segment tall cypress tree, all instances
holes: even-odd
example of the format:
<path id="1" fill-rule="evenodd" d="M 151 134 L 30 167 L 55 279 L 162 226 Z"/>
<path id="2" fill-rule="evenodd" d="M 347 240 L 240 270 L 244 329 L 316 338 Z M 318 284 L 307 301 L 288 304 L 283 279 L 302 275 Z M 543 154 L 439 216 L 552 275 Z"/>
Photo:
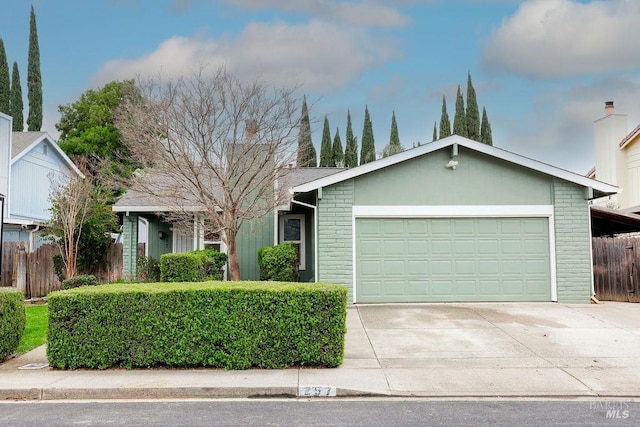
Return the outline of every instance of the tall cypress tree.
<path id="1" fill-rule="evenodd" d="M 353 135 L 351 118 L 349 110 L 347 116 L 346 141 L 346 145 L 344 159 L 344 166 L 348 168 L 358 166 L 358 154 L 357 139 Z"/>
<path id="2" fill-rule="evenodd" d="M 376 160 L 375 145 L 374 137 L 372 127 L 372 123 L 369 115 L 368 108 L 366 105 L 365 110 L 365 115 L 363 127 L 362 143 L 361 147 L 360 164 L 362 165 Z"/>
<path id="3" fill-rule="evenodd" d="M 432 138 L 432 142 L 437 140 L 437 126 L 435 121 L 434 123 L 433 134 Z"/>
<path id="4" fill-rule="evenodd" d="M 383 152 L 383 157 L 387 157 L 398 153 L 404 150 L 403 149 L 400 143 L 397 125 L 395 114 L 393 111 L 392 117 L 390 137 L 390 141 L 388 145 Z"/>
<path id="5" fill-rule="evenodd" d="M 17 62 L 13 62 L 11 85 L 10 114 L 13 118 L 12 130 L 15 132 L 22 132 L 24 129 L 23 102 L 21 85 L 19 71 Z"/>
<path id="6" fill-rule="evenodd" d="M 460 87 L 458 84 L 456 102 L 456 106 L 453 124 L 453 134 L 465 137 L 467 136 L 467 132 L 465 116 L 465 111 L 464 102 Z"/>
<path id="7" fill-rule="evenodd" d="M 466 114 L 467 137 L 476 141 L 480 141 L 480 116 L 476 97 L 476 93 L 472 83 L 470 73 L 468 73 L 467 87 Z"/>
<path id="8" fill-rule="evenodd" d="M 5 114 L 10 115 L 10 75 L 8 63 L 3 40 L 4 39 L 0 38 L 0 112 Z"/>
<path id="9" fill-rule="evenodd" d="M 449 118 L 447 111 L 446 102 L 445 96 L 443 94 L 442 109 L 440 123 L 440 132 L 439 139 L 447 137 L 451 135 L 451 126 Z"/>
<path id="10" fill-rule="evenodd" d="M 298 140 L 297 167 L 317 167 L 317 158 L 316 151 L 313 145 L 312 140 L 309 115 L 306 101 L 306 97 L 303 97 L 302 110 Z"/>
<path id="11" fill-rule="evenodd" d="M 344 167 L 344 154 L 340 136 L 338 127 L 333 141 L 333 146 L 332 150 L 333 154 L 333 165 L 337 167 Z"/>
<path id="12" fill-rule="evenodd" d="M 492 136 L 492 132 L 490 123 L 488 119 L 485 106 L 483 108 L 482 121 L 480 133 L 480 142 L 489 145 L 493 146 Z"/>
<path id="13" fill-rule="evenodd" d="M 324 123 L 321 143 L 320 160 L 319 167 L 332 167 L 336 164 L 332 164 L 333 158 L 332 146 L 331 141 L 330 128 L 328 118 L 325 114 Z"/>
<path id="14" fill-rule="evenodd" d="M 42 124 L 42 118 L 43 114 L 42 107 L 42 82 L 40 68 L 40 57 L 38 40 L 35 14 L 33 6 L 31 6 L 29 47 L 28 54 L 28 63 L 27 78 L 28 92 L 29 112 L 27 122 L 29 131 L 40 131 Z"/>

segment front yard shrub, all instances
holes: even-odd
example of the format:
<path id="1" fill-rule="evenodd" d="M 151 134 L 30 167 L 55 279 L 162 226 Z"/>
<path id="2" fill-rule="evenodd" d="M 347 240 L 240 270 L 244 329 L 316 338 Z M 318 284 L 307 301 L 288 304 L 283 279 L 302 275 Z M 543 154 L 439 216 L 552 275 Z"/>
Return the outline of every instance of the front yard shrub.
<path id="1" fill-rule="evenodd" d="M 153 257 L 149 256 L 140 256 L 137 260 L 137 277 L 138 281 L 143 282 L 156 282 L 160 281 L 160 262 Z"/>
<path id="2" fill-rule="evenodd" d="M 320 284 L 241 282 L 201 282 L 193 283 L 113 284 L 54 292 L 49 295 L 48 359 L 51 366 L 58 368 L 87 368 L 175 366 L 188 367 L 206 366 L 230 369 L 267 368 L 282 368 L 292 366 L 314 366 L 335 367 L 343 362 L 347 295 L 345 286 Z"/>
<path id="3" fill-rule="evenodd" d="M 64 280 L 61 284 L 61 289 L 65 290 L 83 286 L 95 286 L 99 284 L 98 280 L 95 276 L 91 275 L 80 275 Z"/>
<path id="4" fill-rule="evenodd" d="M 211 249 L 197 250 L 184 253 L 173 253 L 161 255 L 160 266 L 160 280 L 163 282 L 193 282 L 211 280 L 218 280 L 222 279 L 222 268 L 226 263 L 227 259 L 227 255 Z"/>
<path id="5" fill-rule="evenodd" d="M 291 243 L 285 243 L 274 246 L 262 247 L 258 253 L 258 262 L 260 274 L 260 280 L 275 281 L 297 281 L 297 272 L 298 256 L 295 244 Z"/>
<path id="6" fill-rule="evenodd" d="M 4 360 L 9 356 L 14 353 L 18 346 L 21 338 L 24 332 L 26 314 L 25 316 L 24 297 L 22 292 L 14 288 L 0 288 L 0 361 Z"/>

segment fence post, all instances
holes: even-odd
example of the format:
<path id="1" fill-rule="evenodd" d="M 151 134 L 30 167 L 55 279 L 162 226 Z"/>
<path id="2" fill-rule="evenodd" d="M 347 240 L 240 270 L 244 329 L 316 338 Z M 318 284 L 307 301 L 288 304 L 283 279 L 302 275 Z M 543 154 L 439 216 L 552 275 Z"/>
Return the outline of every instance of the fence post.
<path id="1" fill-rule="evenodd" d="M 24 246 L 20 245 L 18 249 L 14 256 L 14 260 L 13 283 L 12 285 L 23 292 L 26 297 L 27 273 L 27 254 L 25 250 Z"/>

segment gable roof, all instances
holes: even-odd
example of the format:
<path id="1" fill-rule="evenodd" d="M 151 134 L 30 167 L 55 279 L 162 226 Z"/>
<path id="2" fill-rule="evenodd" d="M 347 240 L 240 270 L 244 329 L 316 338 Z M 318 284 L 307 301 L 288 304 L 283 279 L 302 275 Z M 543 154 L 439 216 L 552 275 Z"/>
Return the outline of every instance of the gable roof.
<path id="1" fill-rule="evenodd" d="M 640 125 L 639 125 L 623 138 L 619 144 L 619 148 L 622 149 L 624 148 L 636 138 L 640 132 Z"/>
<path id="2" fill-rule="evenodd" d="M 294 192 L 301 193 L 308 192 L 394 165 L 456 144 L 463 147 L 530 169 L 571 182 L 585 187 L 589 187 L 605 195 L 619 193 L 618 187 L 588 178 L 582 175 L 578 174 L 501 149 L 462 137 L 457 135 L 453 135 L 382 159 L 300 185 L 293 188 Z"/>
<path id="3" fill-rule="evenodd" d="M 30 131 L 28 132 L 12 132 L 11 157 L 12 155 L 11 163 L 13 164 L 21 158 L 28 154 L 30 150 L 36 146 L 41 142 L 46 140 L 49 144 L 60 156 L 67 165 L 80 176 L 84 176 L 82 173 L 68 156 L 64 152 L 47 132 Z"/>

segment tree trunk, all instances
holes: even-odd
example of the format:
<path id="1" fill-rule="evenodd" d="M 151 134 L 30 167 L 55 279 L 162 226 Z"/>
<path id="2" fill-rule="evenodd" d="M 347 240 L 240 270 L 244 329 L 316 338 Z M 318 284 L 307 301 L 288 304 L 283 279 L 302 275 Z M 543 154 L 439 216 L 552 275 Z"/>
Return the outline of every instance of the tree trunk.
<path id="1" fill-rule="evenodd" d="M 235 234 L 227 233 L 228 240 L 227 245 L 228 266 L 229 276 L 229 280 L 234 281 L 240 281 L 240 269 L 237 251 L 235 238 Z"/>

